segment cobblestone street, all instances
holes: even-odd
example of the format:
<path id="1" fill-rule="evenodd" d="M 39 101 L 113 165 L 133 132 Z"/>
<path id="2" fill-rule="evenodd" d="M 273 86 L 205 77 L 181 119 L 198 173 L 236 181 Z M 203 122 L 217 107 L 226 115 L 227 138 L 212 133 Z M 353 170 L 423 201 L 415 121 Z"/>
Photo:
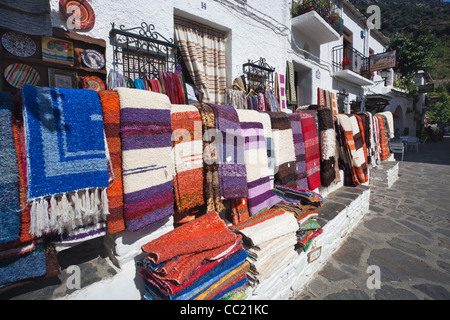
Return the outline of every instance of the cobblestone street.
<path id="1" fill-rule="evenodd" d="M 444 141 L 427 143 L 419 146 L 419 152 L 406 152 L 404 161 L 399 163 L 399 178 L 390 189 L 371 186 L 370 210 L 363 220 L 319 273 L 315 275 L 305 290 L 297 295 L 297 299 L 312 299 L 323 300 L 336 299 L 369 300 L 450 299 L 450 194 L 449 190 L 450 176 L 450 137 L 445 137 Z M 378 266 L 381 284 L 379 289 L 373 287 L 374 269 L 368 270 L 369 266 Z"/>

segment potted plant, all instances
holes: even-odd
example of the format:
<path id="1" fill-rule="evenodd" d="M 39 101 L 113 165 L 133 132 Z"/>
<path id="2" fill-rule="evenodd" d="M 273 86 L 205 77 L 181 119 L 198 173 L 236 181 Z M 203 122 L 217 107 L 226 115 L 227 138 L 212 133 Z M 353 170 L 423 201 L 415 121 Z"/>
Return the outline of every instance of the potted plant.
<path id="1" fill-rule="evenodd" d="M 360 72 L 361 76 L 362 76 L 370 80 L 373 78 L 374 75 L 375 74 L 366 68 L 365 67 L 361 67 Z"/>
<path id="2" fill-rule="evenodd" d="M 344 70 L 349 68 L 349 65 L 351 65 L 352 61 L 350 60 L 346 57 L 345 56 L 341 63 L 342 67 Z"/>

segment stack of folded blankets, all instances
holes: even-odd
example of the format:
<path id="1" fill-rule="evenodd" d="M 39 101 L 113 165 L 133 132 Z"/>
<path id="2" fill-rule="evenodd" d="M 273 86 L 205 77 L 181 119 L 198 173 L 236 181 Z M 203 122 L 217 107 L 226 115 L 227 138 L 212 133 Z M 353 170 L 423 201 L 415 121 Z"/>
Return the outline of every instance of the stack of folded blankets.
<path id="1" fill-rule="evenodd" d="M 322 233 L 321 227 L 315 218 L 318 218 L 318 208 L 323 206 L 323 197 L 319 194 L 309 190 L 302 190 L 280 185 L 275 185 L 273 190 L 282 201 L 274 206 L 276 208 L 283 209 L 293 214 L 296 219 L 298 224 L 297 237 L 297 248 L 307 251 L 311 244 L 313 239 Z"/>
<path id="2" fill-rule="evenodd" d="M 246 260 L 248 253 L 244 250 L 241 236 L 231 231 L 216 212 L 212 211 L 182 225 L 142 246 L 142 250 L 148 255 L 142 260 L 140 274 L 143 279 L 145 287 L 144 298 L 150 300 L 213 300 L 228 296 L 238 291 L 245 291 L 248 282 L 246 273 L 249 269 L 249 264 Z"/>
<path id="3" fill-rule="evenodd" d="M 272 208 L 251 217 L 242 223 L 231 228 L 242 235 L 244 240 L 244 246 L 248 253 L 247 259 L 250 263 L 250 269 L 247 275 L 250 286 L 255 286 L 265 280 L 276 270 L 287 263 L 296 256 L 295 246 L 297 242 L 296 235 L 298 228 L 298 224 L 294 216 L 290 213 L 278 208 Z"/>

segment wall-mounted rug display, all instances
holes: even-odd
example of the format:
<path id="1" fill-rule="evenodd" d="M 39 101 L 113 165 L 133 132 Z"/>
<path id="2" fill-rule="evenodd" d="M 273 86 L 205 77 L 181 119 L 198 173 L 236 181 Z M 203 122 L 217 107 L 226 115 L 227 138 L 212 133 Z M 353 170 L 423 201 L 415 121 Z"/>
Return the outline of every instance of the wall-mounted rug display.
<path id="1" fill-rule="evenodd" d="M 72 42 L 50 37 L 43 37 L 41 42 L 42 46 L 42 60 L 46 61 L 68 65 L 72 66 L 74 63 L 74 55 L 73 44 Z"/>
<path id="2" fill-rule="evenodd" d="M 93 9 L 87 1 L 83 0 L 59 0 L 59 6 L 60 12 L 66 22 L 73 24 L 74 29 L 88 29 L 94 26 L 95 20 L 95 14 Z"/>
<path id="3" fill-rule="evenodd" d="M 78 77 L 77 72 L 64 70 L 60 70 L 51 68 L 49 68 L 49 75 L 48 73 L 49 81 L 49 87 L 71 88 L 78 88 Z"/>
<path id="4" fill-rule="evenodd" d="M 83 80 L 82 84 L 84 89 L 88 89 L 97 91 L 105 90 L 105 85 L 103 81 L 99 77 L 95 76 L 86 76 L 88 77 L 84 77 Z"/>
<path id="5" fill-rule="evenodd" d="M 94 69 L 102 69 L 105 65 L 105 60 L 101 53 L 95 50 L 91 49 L 87 49 L 82 52 L 81 57 L 84 64 L 88 67 Z"/>
<path id="6" fill-rule="evenodd" d="M 35 85 L 39 85 L 40 81 L 40 77 L 37 71 L 33 68 L 25 64 L 15 63 L 6 67 L 4 71 L 4 75 L 7 82 L 12 86 L 16 88 L 20 88 L 23 84 Z"/>
<path id="7" fill-rule="evenodd" d="M 24 34 L 17 32 L 11 31 L 3 34 L 1 41 L 4 48 L 10 53 L 16 56 L 23 57 L 29 57 L 33 55 L 36 51 L 36 44 L 31 38 Z"/>

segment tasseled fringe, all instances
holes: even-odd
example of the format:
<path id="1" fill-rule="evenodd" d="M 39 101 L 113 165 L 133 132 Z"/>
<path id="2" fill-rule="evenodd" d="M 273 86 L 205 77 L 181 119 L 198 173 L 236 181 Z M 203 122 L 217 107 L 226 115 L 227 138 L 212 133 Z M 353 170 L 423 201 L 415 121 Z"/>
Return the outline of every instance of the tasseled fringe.
<path id="1" fill-rule="evenodd" d="M 55 195 L 45 198 L 44 197 L 33 199 L 31 202 L 30 217 L 30 233 L 35 236 L 39 237 L 51 232 L 57 232 L 58 234 L 69 233 L 79 227 L 90 224 L 105 221 L 109 212 L 109 208 L 106 188 L 93 188 L 60 195 Z"/>

